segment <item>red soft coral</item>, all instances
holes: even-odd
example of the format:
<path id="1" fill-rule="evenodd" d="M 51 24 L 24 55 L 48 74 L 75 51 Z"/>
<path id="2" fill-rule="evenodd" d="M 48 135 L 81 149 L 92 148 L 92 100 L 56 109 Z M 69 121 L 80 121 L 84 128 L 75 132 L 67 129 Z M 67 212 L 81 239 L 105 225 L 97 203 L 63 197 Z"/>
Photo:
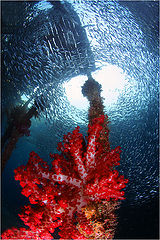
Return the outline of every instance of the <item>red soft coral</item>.
<path id="1" fill-rule="evenodd" d="M 80 132 L 78 127 L 72 132 L 64 136 L 63 143 L 58 143 L 58 149 L 62 154 L 50 154 L 51 158 L 55 158 L 52 162 L 52 168 L 50 169 L 46 162 L 41 159 L 36 153 L 31 152 L 29 160 L 26 166 L 18 167 L 15 171 L 15 179 L 19 181 L 23 189 L 22 194 L 29 198 L 30 203 L 34 205 L 33 207 L 29 206 L 25 206 L 23 212 L 19 216 L 29 228 L 27 230 L 23 229 L 13 229 L 5 231 L 2 235 L 2 239 L 15 238 L 23 232 L 26 239 L 31 237 L 34 239 L 50 239 L 55 228 L 59 226 L 61 230 L 59 234 L 64 239 L 87 239 L 94 236 L 95 228 L 102 227 L 100 220 L 96 220 L 94 224 L 82 212 L 83 209 L 92 203 L 97 204 L 101 204 L 104 200 L 109 201 L 115 201 L 124 199 L 124 192 L 120 190 L 125 187 L 127 182 L 122 175 L 120 177 L 118 171 L 113 169 L 115 165 L 119 165 L 120 155 L 120 147 L 110 151 L 105 151 L 99 141 L 102 132 L 105 119 L 104 115 L 96 119 L 89 125 L 88 132 L 87 143 Z M 109 147 L 108 137 L 106 143 Z"/>

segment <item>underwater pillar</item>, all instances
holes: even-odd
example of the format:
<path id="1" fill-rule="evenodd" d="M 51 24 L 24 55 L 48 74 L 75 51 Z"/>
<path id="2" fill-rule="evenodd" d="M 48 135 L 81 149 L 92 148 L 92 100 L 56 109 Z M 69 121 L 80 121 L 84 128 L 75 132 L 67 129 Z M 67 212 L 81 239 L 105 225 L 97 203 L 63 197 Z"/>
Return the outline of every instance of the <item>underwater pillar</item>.
<path id="1" fill-rule="evenodd" d="M 95 120 L 93 120 L 103 115 L 105 116 L 105 119 L 98 140 L 103 149 L 103 151 L 101 154 L 103 159 L 103 156 L 111 151 L 110 147 L 109 138 L 108 116 L 104 114 L 104 109 L 103 100 L 101 96 L 102 87 L 101 86 L 98 82 L 93 79 L 91 75 L 90 75 L 87 80 L 82 87 L 82 92 L 83 96 L 87 98 L 89 102 L 90 105 L 88 111 L 88 116 L 89 124 L 92 125 Z M 108 200 L 110 201 L 105 201 L 103 200 L 99 203 L 87 206 L 84 211 L 89 213 L 90 216 L 94 212 L 95 215 L 93 219 L 94 219 L 94 223 L 93 225 L 95 234 L 94 236 L 97 240 L 96 235 L 97 235 L 101 237 L 101 239 L 110 239 L 110 240 L 114 238 L 117 221 L 116 211 L 119 207 L 120 206 L 120 202 L 113 199 Z"/>
<path id="2" fill-rule="evenodd" d="M 82 87 L 82 92 L 83 96 L 87 98 L 89 102 L 90 105 L 88 111 L 88 116 L 89 124 L 93 125 L 92 124 L 92 121 L 96 118 L 101 117 L 99 116 L 105 115 L 105 118 L 102 131 L 101 132 L 99 139 L 99 141 L 102 145 L 105 152 L 106 152 L 110 151 L 109 136 L 109 130 L 108 125 L 109 121 L 108 120 L 108 116 L 104 114 L 104 110 L 103 99 L 101 96 L 102 87 L 101 86 L 98 82 L 93 79 L 91 75 L 90 75 L 87 80 Z"/>
<path id="3" fill-rule="evenodd" d="M 2 172 L 7 162 L 11 156 L 13 151 L 15 148 L 18 141 L 20 137 L 25 136 L 29 136 L 30 134 L 29 127 L 30 129 L 31 124 L 31 120 L 30 120 L 33 116 L 37 116 L 38 114 L 36 107 L 31 107 L 28 111 L 23 107 L 25 106 L 19 106 L 15 108 L 12 113 L 13 114 L 12 117 L 13 117 L 9 124 L 9 125 L 4 134 L 2 137 L 2 146 L 1 166 Z"/>

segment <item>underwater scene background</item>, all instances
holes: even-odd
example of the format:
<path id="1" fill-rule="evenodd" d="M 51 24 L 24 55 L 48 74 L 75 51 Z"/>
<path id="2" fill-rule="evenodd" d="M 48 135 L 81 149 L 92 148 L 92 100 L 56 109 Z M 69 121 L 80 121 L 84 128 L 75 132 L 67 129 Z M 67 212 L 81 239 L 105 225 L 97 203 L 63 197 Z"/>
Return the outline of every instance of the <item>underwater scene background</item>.
<path id="1" fill-rule="evenodd" d="M 2 173 L 2 186 L 1 190 L 2 200 L 2 232 L 8 228 L 23 226 L 23 222 L 19 219 L 20 207 L 28 203 L 28 199 L 21 195 L 21 188 L 18 182 L 14 180 L 14 169 L 27 163 L 30 151 L 34 151 L 50 164 L 49 153 L 57 153 L 57 142 L 62 141 L 63 135 L 73 130 L 76 126 L 80 126 L 81 132 L 85 135 L 87 131 L 88 119 L 88 102 L 81 94 L 81 87 L 87 79 L 87 75 L 91 73 L 94 78 L 102 85 L 102 94 L 104 101 L 105 111 L 109 117 L 110 137 L 111 147 L 121 146 L 122 150 L 121 159 L 121 165 L 117 168 L 129 181 L 125 192 L 126 200 L 122 201 L 121 207 L 118 211 L 119 223 L 116 234 L 115 239 L 158 239 L 158 185 L 159 179 L 158 164 L 159 160 L 158 149 L 158 121 L 159 63 L 159 44 L 158 40 L 159 32 L 159 1 L 116 1 L 98 0 L 92 1 L 76 0 L 66 1 L 1 1 L 2 19 L 2 31 L 1 36 L 2 44 L 1 105 L 2 121 L 1 125 L 2 137 L 7 129 L 11 109 L 16 106 L 22 104 L 29 100 L 30 107 L 34 104 L 34 99 L 44 108 L 37 118 L 32 118 L 29 136 L 24 136 L 20 138 Z"/>

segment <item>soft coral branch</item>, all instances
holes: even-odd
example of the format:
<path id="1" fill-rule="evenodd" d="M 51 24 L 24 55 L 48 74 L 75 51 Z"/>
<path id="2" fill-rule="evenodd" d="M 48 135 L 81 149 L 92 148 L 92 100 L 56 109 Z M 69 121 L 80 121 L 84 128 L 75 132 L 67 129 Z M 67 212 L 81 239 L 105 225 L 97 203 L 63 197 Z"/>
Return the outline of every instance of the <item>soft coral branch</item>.
<path id="1" fill-rule="evenodd" d="M 119 164 L 121 149 L 118 147 L 112 151 L 108 146 L 106 151 L 101 143 L 104 139 L 103 127 L 107 116 L 102 115 L 89 124 L 87 141 L 86 145 L 82 134 L 79 131 L 79 126 L 72 132 L 64 136 L 63 142 L 58 144 L 58 149 L 61 154 L 49 154 L 53 159 L 51 169 L 45 161 L 44 161 L 35 153 L 31 151 L 29 160 L 26 166 L 18 167 L 15 171 L 15 179 L 20 181 L 20 184 L 23 189 L 22 194 L 29 198 L 30 203 L 34 206 L 25 206 L 22 212 L 19 216 L 24 222 L 28 229 L 12 230 L 8 230 L 2 234 L 2 238 L 11 238 L 11 233 L 13 238 L 22 232 L 28 237 L 28 231 L 34 239 L 50 239 L 55 228 L 59 226 L 61 230 L 59 235 L 64 239 L 96 239 L 101 238 L 110 239 L 114 236 L 106 229 L 113 227 L 112 223 L 115 217 L 112 210 L 115 202 L 124 199 L 124 192 L 120 191 L 126 186 L 127 181 L 123 176 L 119 176 L 119 172 L 113 168 Z M 103 206 L 108 211 L 108 215 L 105 215 L 105 210 L 101 216 L 99 209 Z M 87 210 L 91 205 L 90 214 L 86 214 Z M 104 200 L 110 204 L 107 209 Z M 105 139 L 106 143 L 108 143 L 108 138 Z M 106 218 L 104 223 L 104 214 Z M 93 209 L 94 214 L 91 213 Z"/>

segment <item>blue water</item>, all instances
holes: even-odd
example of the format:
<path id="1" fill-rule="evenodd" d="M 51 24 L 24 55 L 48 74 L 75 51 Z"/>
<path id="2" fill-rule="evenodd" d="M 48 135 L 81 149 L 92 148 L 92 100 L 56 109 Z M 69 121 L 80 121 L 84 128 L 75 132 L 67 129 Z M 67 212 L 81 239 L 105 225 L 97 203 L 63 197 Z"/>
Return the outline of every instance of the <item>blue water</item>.
<path id="1" fill-rule="evenodd" d="M 112 147 L 120 145 L 122 149 L 121 162 L 119 169 L 129 181 L 126 191 L 126 200 L 122 203 L 121 222 L 118 238 L 157 238 L 157 233 L 158 212 L 150 213 L 148 209 L 157 209 L 158 185 L 158 83 L 159 78 L 158 61 L 158 1 L 129 2 L 119 1 L 73 1 L 63 2 L 63 7 L 59 8 L 54 4 L 43 2 L 39 5 L 27 2 L 21 6 L 17 2 L 3 3 L 2 8 L 2 118 L 2 135 L 6 128 L 6 110 L 14 104 L 18 104 L 23 102 L 22 96 L 38 98 L 42 93 L 47 99 L 47 107 L 38 120 L 32 119 L 31 133 L 29 137 L 24 136 L 19 141 L 2 174 L 2 229 L 21 224 L 16 215 L 20 211 L 19 207 L 27 203 L 27 199 L 20 194 L 21 189 L 18 182 L 14 180 L 13 170 L 18 166 L 27 163 L 29 153 L 33 150 L 50 163 L 49 152 L 55 153 L 57 144 L 62 139 L 63 135 L 72 130 L 79 124 L 82 133 L 86 134 L 88 121 L 87 116 L 87 105 L 83 104 L 83 108 L 78 105 L 72 105 L 66 92 L 64 84 L 74 77 L 83 76 L 89 72 L 95 72 L 106 64 L 118 67 L 126 76 L 126 85 L 122 88 L 114 89 L 112 85 L 109 89 L 110 80 L 106 79 L 102 84 L 102 89 L 107 84 L 112 97 L 118 94 L 117 100 L 109 102 L 107 98 L 107 94 L 104 89 L 104 98 L 105 111 L 110 119 L 110 141 Z M 75 39 L 71 33 L 71 27 L 64 28 L 67 39 L 62 41 L 62 37 L 58 28 L 58 22 L 62 15 L 65 22 L 71 21 L 74 29 Z M 56 27 L 59 32 L 59 42 L 53 43 L 53 31 Z M 126 221 L 130 227 L 127 236 L 125 228 Z M 135 218 L 142 219 L 146 218 L 146 226 L 143 221 L 136 222 Z M 132 214 L 138 210 L 140 215 Z M 129 210 L 132 217 L 132 220 L 129 215 Z M 154 219 L 152 223 L 148 219 Z M 148 216 L 144 215 L 147 210 Z"/>

